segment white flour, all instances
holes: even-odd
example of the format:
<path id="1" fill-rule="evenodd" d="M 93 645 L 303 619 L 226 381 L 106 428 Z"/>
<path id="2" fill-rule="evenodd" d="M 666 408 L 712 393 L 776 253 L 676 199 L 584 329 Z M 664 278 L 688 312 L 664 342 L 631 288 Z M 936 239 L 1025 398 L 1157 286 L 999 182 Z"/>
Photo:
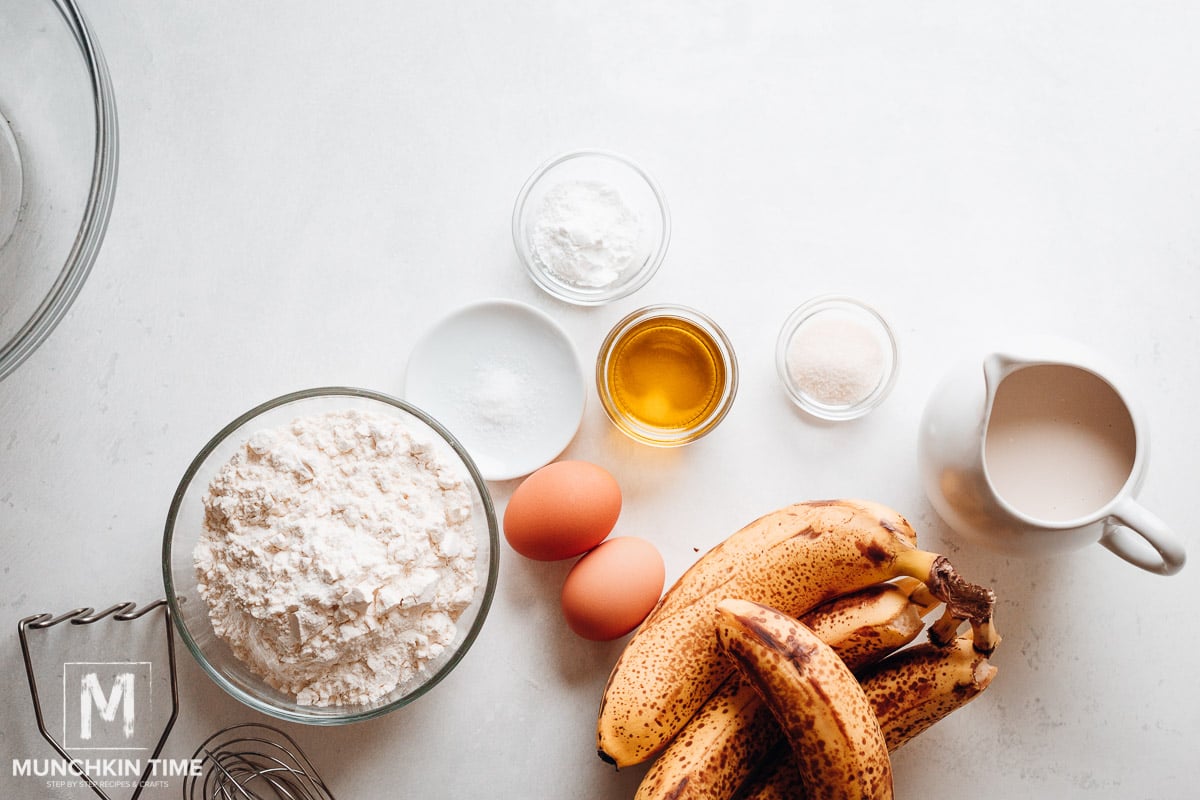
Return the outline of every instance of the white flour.
<path id="1" fill-rule="evenodd" d="M 350 410 L 299 418 L 289 426 L 256 432 L 212 480 L 205 499 L 205 530 L 193 552 L 201 595 L 208 604 L 213 627 L 241 660 L 273 686 L 305 705 L 349 705 L 375 702 L 416 677 L 456 639 L 456 620 L 472 600 L 476 585 L 475 546 L 471 524 L 472 497 L 457 467 L 436 454 L 432 442 L 397 419 Z"/>
<path id="2" fill-rule="evenodd" d="M 613 284 L 636 263 L 641 230 L 636 212 L 628 206 L 615 188 L 595 181 L 571 181 L 554 186 L 545 196 L 535 219 L 531 242 L 534 257 L 544 265 L 551 275 L 572 286 L 583 288 L 602 288 Z"/>

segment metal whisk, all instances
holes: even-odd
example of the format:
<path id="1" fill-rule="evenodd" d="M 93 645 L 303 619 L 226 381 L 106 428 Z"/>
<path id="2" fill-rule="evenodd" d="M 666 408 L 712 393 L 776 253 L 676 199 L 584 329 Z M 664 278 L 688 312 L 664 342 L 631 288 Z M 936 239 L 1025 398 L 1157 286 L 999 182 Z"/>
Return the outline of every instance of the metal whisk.
<path id="1" fill-rule="evenodd" d="M 188 777 L 184 782 L 183 795 L 186 800 L 334 800 L 333 796 L 297 743 L 284 732 L 267 725 L 248 723 L 222 729 L 201 744 L 192 758 L 201 763 L 200 775 Z"/>

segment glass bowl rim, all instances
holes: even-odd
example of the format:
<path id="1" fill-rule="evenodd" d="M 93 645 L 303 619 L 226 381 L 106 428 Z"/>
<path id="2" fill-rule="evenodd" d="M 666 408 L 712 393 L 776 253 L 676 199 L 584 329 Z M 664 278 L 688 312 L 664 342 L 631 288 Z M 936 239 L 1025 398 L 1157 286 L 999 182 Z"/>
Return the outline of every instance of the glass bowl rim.
<path id="1" fill-rule="evenodd" d="M 722 328 L 708 315 L 690 306 L 680 304 L 662 303 L 649 305 L 632 311 L 613 325 L 601 344 L 595 364 L 595 382 L 601 405 L 609 419 L 622 433 L 644 444 L 664 448 L 678 447 L 692 443 L 715 430 L 732 408 L 738 392 L 740 378 L 738 361 L 732 343 Z M 711 337 L 721 356 L 726 369 L 726 385 L 715 411 L 706 417 L 702 423 L 676 437 L 665 438 L 654 435 L 653 429 L 646 429 L 615 410 L 605 379 L 606 369 L 613 347 L 619 338 L 633 326 L 645 320 L 663 317 L 681 319 L 697 326 Z"/>
<path id="2" fill-rule="evenodd" d="M 112 82 L 103 54 L 75 0 L 51 0 L 66 23 L 83 57 L 93 99 L 95 135 L 93 166 L 88 196 L 72 247 L 54 282 L 29 319 L 0 348 L 0 381 L 15 371 L 49 336 L 68 311 L 87 279 L 105 237 L 115 197 L 119 154 L 117 112 Z"/>
<path id="3" fill-rule="evenodd" d="M 212 680 L 226 692 L 244 704 L 267 715 L 290 722 L 322 726 L 342 725 L 378 717 L 409 704 L 425 694 L 452 671 L 477 639 L 490 610 L 498 581 L 499 561 L 499 527 L 492 498 L 476 465 L 460 442 L 440 423 L 425 412 L 401 399 L 374 390 L 345 386 L 326 386 L 293 391 L 260 403 L 232 420 L 211 437 L 189 464 L 173 496 L 165 524 L 162 552 L 162 568 L 166 597 L 176 630 L 196 661 Z M 205 655 L 185 626 L 172 574 L 172 545 L 174 529 L 182 501 L 200 468 L 212 452 L 244 425 L 264 413 L 297 401 L 328 397 L 347 397 L 381 402 L 414 416 L 441 436 L 463 462 L 481 499 L 487 523 L 489 547 L 488 570 L 479 609 L 467 633 L 447 661 L 408 694 L 382 705 L 335 716 L 315 717 L 276 706 L 248 693 L 228 680 Z"/>
<path id="4" fill-rule="evenodd" d="M 777 372 L 787 394 L 796 406 L 816 418 L 828 421 L 846 421 L 861 418 L 880 405 L 890 393 L 897 379 L 900 363 L 900 353 L 894 329 L 884 316 L 870 304 L 846 294 L 824 294 L 809 299 L 791 311 L 781 327 L 776 343 L 775 359 Z M 888 345 L 886 352 L 886 377 L 860 402 L 842 407 L 835 407 L 817 403 L 807 397 L 795 386 L 788 373 L 786 361 L 787 349 L 793 336 L 805 322 L 824 310 L 849 308 L 873 321 L 883 333 Z"/>
<path id="5" fill-rule="evenodd" d="M 532 172 L 520 189 L 514 203 L 511 222 L 511 231 L 517 256 L 528 274 L 540 288 L 557 299 L 579 306 L 600 306 L 625 297 L 640 289 L 654 277 L 665 259 L 671 238 L 671 215 L 664 192 L 653 176 L 636 161 L 618 152 L 599 148 L 582 148 L 564 152 L 545 161 Z M 628 168 L 644 181 L 655 198 L 659 211 L 661 233 L 652 256 L 641 269 L 633 273 L 628 280 L 615 284 L 606 290 L 596 291 L 575 290 L 550 280 L 533 262 L 522 243 L 522 223 L 529 196 L 542 179 L 556 167 L 573 159 L 592 157 L 614 161 Z"/>

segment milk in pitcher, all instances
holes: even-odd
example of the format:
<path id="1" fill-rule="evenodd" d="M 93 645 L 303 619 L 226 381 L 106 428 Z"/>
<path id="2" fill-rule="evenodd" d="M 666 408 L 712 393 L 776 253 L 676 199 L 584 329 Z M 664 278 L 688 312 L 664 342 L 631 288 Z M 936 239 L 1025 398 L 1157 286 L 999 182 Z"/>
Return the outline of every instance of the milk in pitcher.
<path id="1" fill-rule="evenodd" d="M 1017 369 L 1002 380 L 995 395 L 984 442 L 985 469 L 996 493 L 1016 511 L 1040 521 L 1059 522 L 1086 517 L 1116 498 L 1129 478 L 1137 455 L 1135 427 L 1127 407 L 1113 387 L 1092 372 L 1071 365 L 1037 364 Z"/>

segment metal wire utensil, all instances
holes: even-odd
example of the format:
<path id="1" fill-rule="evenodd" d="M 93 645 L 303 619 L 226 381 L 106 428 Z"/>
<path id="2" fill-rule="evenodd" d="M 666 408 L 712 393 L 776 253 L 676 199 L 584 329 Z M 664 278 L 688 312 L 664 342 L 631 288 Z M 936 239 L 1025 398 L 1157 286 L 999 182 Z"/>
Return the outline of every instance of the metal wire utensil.
<path id="1" fill-rule="evenodd" d="M 334 800 L 333 795 L 296 742 L 284 732 L 268 725 L 246 723 L 222 729 L 203 742 L 193 755 L 193 760 L 201 764 L 200 775 L 190 775 L 184 780 L 183 794 L 184 800 Z"/>
<path id="2" fill-rule="evenodd" d="M 81 767 L 80 763 L 49 731 L 45 721 L 28 640 L 28 631 L 47 629 L 65 622 L 75 625 L 89 625 L 107 618 L 120 622 L 136 620 L 161 606 L 165 625 L 172 706 L 171 715 L 129 800 L 137 800 L 146 784 L 147 780 L 177 718 L 179 709 L 177 676 L 171 613 L 165 599 L 160 599 L 140 609 L 132 602 L 119 603 L 99 612 L 90 607 L 78 608 L 57 616 L 48 613 L 36 614 L 20 620 L 18 630 L 24 663 L 38 727 L 41 734 L 64 759 L 75 764 L 76 774 L 101 798 L 111 800 L 98 783 Z"/>

